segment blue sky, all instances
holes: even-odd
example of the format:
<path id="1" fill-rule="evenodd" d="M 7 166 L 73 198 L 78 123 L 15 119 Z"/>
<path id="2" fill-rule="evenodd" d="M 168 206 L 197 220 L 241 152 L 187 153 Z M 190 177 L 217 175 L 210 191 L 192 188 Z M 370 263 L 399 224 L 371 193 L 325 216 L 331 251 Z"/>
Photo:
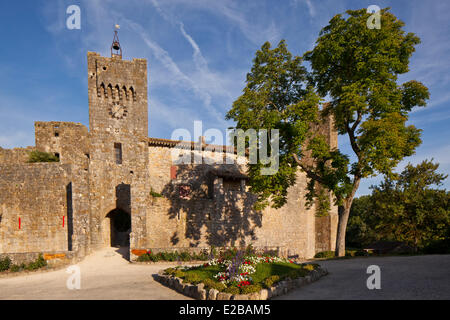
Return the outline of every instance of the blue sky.
<path id="1" fill-rule="evenodd" d="M 381 1 L 319 0 L 249 1 L 179 0 L 77 1 L 12 0 L 0 2 L 0 25 L 2 45 L 0 52 L 0 146 L 4 148 L 22 147 L 34 145 L 34 121 L 70 121 L 88 124 L 87 67 L 86 51 L 94 51 L 109 57 L 114 24 L 121 24 L 120 37 L 125 59 L 147 58 L 149 67 L 149 137 L 170 138 L 173 129 L 184 128 L 193 131 L 193 120 L 202 120 L 204 129 L 217 128 L 223 131 L 234 123 L 223 120 L 225 114 L 244 87 L 246 73 L 250 70 L 255 52 L 267 40 L 274 45 L 285 38 L 291 53 L 299 55 L 312 48 L 320 30 L 336 14 L 349 9 L 366 8 L 373 4 L 383 7 L 391 7 L 394 14 L 406 23 L 406 30 L 417 34 L 422 40 L 411 60 L 410 72 L 400 77 L 402 82 L 412 79 L 420 80 L 430 89 L 431 95 L 428 107 L 414 110 L 409 121 L 423 130 L 423 142 L 414 156 L 408 158 L 399 165 L 400 170 L 408 162 L 416 163 L 433 158 L 441 164 L 440 171 L 448 174 L 450 170 L 450 111 L 448 107 L 450 102 L 450 2 L 445 0 L 411 0 Z M 66 29 L 66 8 L 73 3 L 81 7 L 81 30 Z M 380 177 L 362 181 L 358 195 L 366 194 L 370 185 L 378 182 Z M 340 137 L 339 147 L 350 153 L 347 137 Z M 450 187 L 448 178 L 445 187 Z"/>

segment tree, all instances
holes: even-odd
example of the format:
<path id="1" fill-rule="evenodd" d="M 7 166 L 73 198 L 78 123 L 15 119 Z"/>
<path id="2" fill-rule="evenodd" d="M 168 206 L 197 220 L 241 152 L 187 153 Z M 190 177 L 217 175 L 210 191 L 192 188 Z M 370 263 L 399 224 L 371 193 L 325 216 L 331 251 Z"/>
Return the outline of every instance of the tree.
<path id="1" fill-rule="evenodd" d="M 406 34 L 401 28 L 405 25 L 384 8 L 381 13 L 381 29 L 368 30 L 366 22 L 370 15 L 365 10 L 347 11 L 348 17 L 336 15 L 322 31 L 314 49 L 304 55 L 304 59 L 311 63 L 312 73 L 308 74 L 300 57 L 292 57 L 283 40 L 273 51 L 267 42 L 257 52 L 251 72 L 247 76 L 247 84 L 242 95 L 236 100 L 226 118 L 236 120 L 236 129 L 280 129 L 280 156 L 278 172 L 271 176 L 260 175 L 261 164 L 250 164 L 249 171 L 251 191 L 258 195 L 258 202 L 261 207 L 269 205 L 280 207 L 286 202 L 287 188 L 295 183 L 295 173 L 299 167 L 309 178 L 307 197 L 310 204 L 314 199 L 322 204 L 318 206 L 325 212 L 328 206 L 323 205 L 324 192 L 331 191 L 339 208 L 339 218 L 336 248 L 336 255 L 345 256 L 345 232 L 353 199 L 362 178 L 381 173 L 388 175 L 392 174 L 391 170 L 406 156 L 412 155 L 420 142 L 420 130 L 412 126 L 406 126 L 409 111 L 415 106 L 425 106 L 429 96 L 428 89 L 416 80 L 397 85 L 397 76 L 408 71 L 409 59 L 419 41 L 418 37 L 411 33 Z M 332 100 L 320 110 L 323 116 L 332 115 L 339 134 L 348 136 L 357 160 L 350 165 L 349 157 L 338 150 L 331 150 L 324 137 L 310 134 L 311 124 L 319 121 L 319 103 L 327 96 Z M 313 158 L 314 162 L 304 161 L 306 152 Z"/>
<path id="2" fill-rule="evenodd" d="M 354 196 L 362 179 L 379 173 L 391 176 L 392 170 L 404 157 L 412 155 L 416 147 L 421 143 L 420 130 L 411 125 L 407 126 L 408 114 L 414 106 L 426 106 L 426 100 L 430 98 L 428 90 L 422 83 L 412 80 L 401 85 L 397 84 L 398 75 L 409 71 L 409 60 L 420 39 L 412 33 L 405 33 L 402 29 L 404 23 L 396 18 L 388 9 L 381 9 L 381 29 L 368 29 L 366 23 L 370 16 L 365 9 L 347 11 L 347 19 L 340 14 L 331 19 L 328 26 L 323 28 L 313 50 L 305 54 L 305 59 L 311 63 L 312 73 L 312 80 L 321 96 L 330 98 L 330 103 L 324 108 L 323 113 L 334 115 L 335 125 L 339 134 L 348 136 L 356 161 L 347 168 L 342 167 L 347 163 L 335 164 L 346 173 L 343 179 L 331 179 L 332 184 L 325 185 L 334 192 L 339 209 L 339 218 L 336 247 L 336 256 L 345 256 L 345 240 L 346 228 Z M 311 167 L 306 172 L 311 171 L 310 177 L 323 176 L 323 172 Z M 327 158 L 317 158 L 320 164 Z"/>
<path id="3" fill-rule="evenodd" d="M 259 160 L 257 164 L 249 164 L 248 173 L 250 177 L 249 185 L 252 192 L 258 196 L 257 208 L 262 208 L 270 204 L 275 207 L 280 207 L 285 204 L 288 187 L 294 184 L 297 168 L 297 164 L 292 155 L 296 154 L 300 156 L 300 149 L 308 134 L 309 123 L 317 119 L 319 98 L 312 87 L 308 87 L 307 80 L 308 72 L 302 64 L 302 57 L 292 57 L 284 40 L 279 43 L 278 47 L 272 49 L 268 41 L 256 53 L 251 71 L 247 76 L 247 86 L 243 89 L 244 93 L 234 102 L 226 117 L 236 121 L 236 129 L 250 130 L 279 129 L 279 169 L 274 175 L 262 175 L 260 171 L 263 165 Z"/>
<path id="4" fill-rule="evenodd" d="M 371 208 L 371 195 L 365 195 L 358 198 L 355 198 L 352 204 L 346 234 L 346 244 L 352 247 L 361 248 L 379 239 L 379 232 L 378 234 L 375 227 L 380 219 L 378 213 Z"/>
<path id="5" fill-rule="evenodd" d="M 376 212 L 379 218 L 378 223 L 374 226 L 378 234 L 385 238 L 389 237 L 394 240 L 407 242 L 415 247 L 416 251 L 435 241 L 444 240 L 448 235 L 450 220 L 450 193 L 444 190 L 430 188 L 434 185 L 439 187 L 448 176 L 436 172 L 440 164 L 426 160 L 416 166 L 408 164 L 398 177 L 392 178 L 387 177 L 381 185 L 373 188 L 371 199 L 371 211 Z"/>
<path id="6" fill-rule="evenodd" d="M 59 162 L 59 158 L 53 154 L 52 153 L 37 151 L 39 150 L 34 150 L 29 153 L 29 157 L 28 161 L 29 163 L 46 162 Z"/>

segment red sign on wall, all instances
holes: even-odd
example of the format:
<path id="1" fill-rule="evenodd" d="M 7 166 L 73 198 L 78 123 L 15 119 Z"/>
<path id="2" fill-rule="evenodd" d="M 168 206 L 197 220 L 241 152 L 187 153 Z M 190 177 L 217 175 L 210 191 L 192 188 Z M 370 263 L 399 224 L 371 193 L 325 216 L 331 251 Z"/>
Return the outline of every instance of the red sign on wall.
<path id="1" fill-rule="evenodd" d="M 177 177 L 177 166 L 171 166 L 170 171 L 170 176 L 171 180 L 176 179 Z"/>

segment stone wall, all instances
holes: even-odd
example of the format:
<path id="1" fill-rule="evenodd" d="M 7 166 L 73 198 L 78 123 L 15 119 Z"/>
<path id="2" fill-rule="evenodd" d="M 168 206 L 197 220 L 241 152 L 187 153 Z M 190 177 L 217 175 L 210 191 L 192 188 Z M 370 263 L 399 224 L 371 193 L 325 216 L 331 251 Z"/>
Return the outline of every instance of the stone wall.
<path id="1" fill-rule="evenodd" d="M 29 159 L 29 153 L 34 150 L 35 150 L 35 148 L 30 146 L 31 147 L 24 148 L 4 149 L 0 147 L 0 165 L 9 164 L 15 164 L 26 163 Z"/>
<path id="2" fill-rule="evenodd" d="M 19 253 L 52 251 L 73 251 L 80 256 L 84 256 L 88 247 L 88 237 L 87 230 L 89 222 L 89 206 L 87 194 L 87 172 L 81 167 L 56 163 L 34 163 L 21 165 L 0 165 L 0 253 Z"/>
<path id="3" fill-rule="evenodd" d="M 88 138 L 88 129 L 83 124 L 68 122 L 35 122 L 35 137 L 37 150 L 60 155 L 59 156 L 61 164 L 76 164 L 87 167 L 90 156 Z"/>
<path id="4" fill-rule="evenodd" d="M 306 258 L 312 258 L 319 248 L 328 250 L 331 242 L 330 226 L 321 226 L 324 238 L 316 238 L 316 225 L 321 218 L 315 217 L 315 207 L 306 209 L 304 197 L 306 184 L 306 176 L 299 172 L 296 185 L 290 188 L 287 204 L 280 209 L 267 208 L 262 212 L 257 212 L 252 209 L 255 200 L 254 196 L 247 192 L 231 191 L 223 191 L 221 178 L 217 178 L 214 182 L 215 188 L 213 199 L 203 198 L 181 199 L 174 194 L 172 198 L 162 197 L 151 198 L 147 218 L 147 248 L 177 248 L 181 249 L 198 248 L 207 248 L 212 245 L 222 247 L 236 246 L 241 247 L 251 244 L 258 248 L 276 248 L 283 256 L 291 256 L 296 255 Z"/>
<path id="5" fill-rule="evenodd" d="M 14 252 L 18 253 L 29 252 L 38 252 L 43 250 L 58 251 L 64 251 L 68 249 L 67 199 L 66 188 L 70 181 L 68 165 L 62 166 L 58 164 L 42 163 L 25 165 L 0 165 L 0 213 L 1 217 L 0 228 L 0 253 Z M 65 219 L 65 224 L 63 227 L 63 219 Z"/>

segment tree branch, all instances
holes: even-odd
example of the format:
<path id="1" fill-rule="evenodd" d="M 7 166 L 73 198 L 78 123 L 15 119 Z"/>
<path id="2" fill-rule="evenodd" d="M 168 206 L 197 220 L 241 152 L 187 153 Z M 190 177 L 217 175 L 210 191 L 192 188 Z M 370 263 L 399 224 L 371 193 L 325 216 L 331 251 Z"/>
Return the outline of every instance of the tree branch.
<path id="1" fill-rule="evenodd" d="M 302 170 L 306 172 L 306 173 L 309 178 L 314 180 L 324 185 L 325 185 L 323 179 L 318 175 L 304 165 L 300 159 L 298 158 L 297 154 L 294 153 L 293 156 L 295 160 Z"/>

